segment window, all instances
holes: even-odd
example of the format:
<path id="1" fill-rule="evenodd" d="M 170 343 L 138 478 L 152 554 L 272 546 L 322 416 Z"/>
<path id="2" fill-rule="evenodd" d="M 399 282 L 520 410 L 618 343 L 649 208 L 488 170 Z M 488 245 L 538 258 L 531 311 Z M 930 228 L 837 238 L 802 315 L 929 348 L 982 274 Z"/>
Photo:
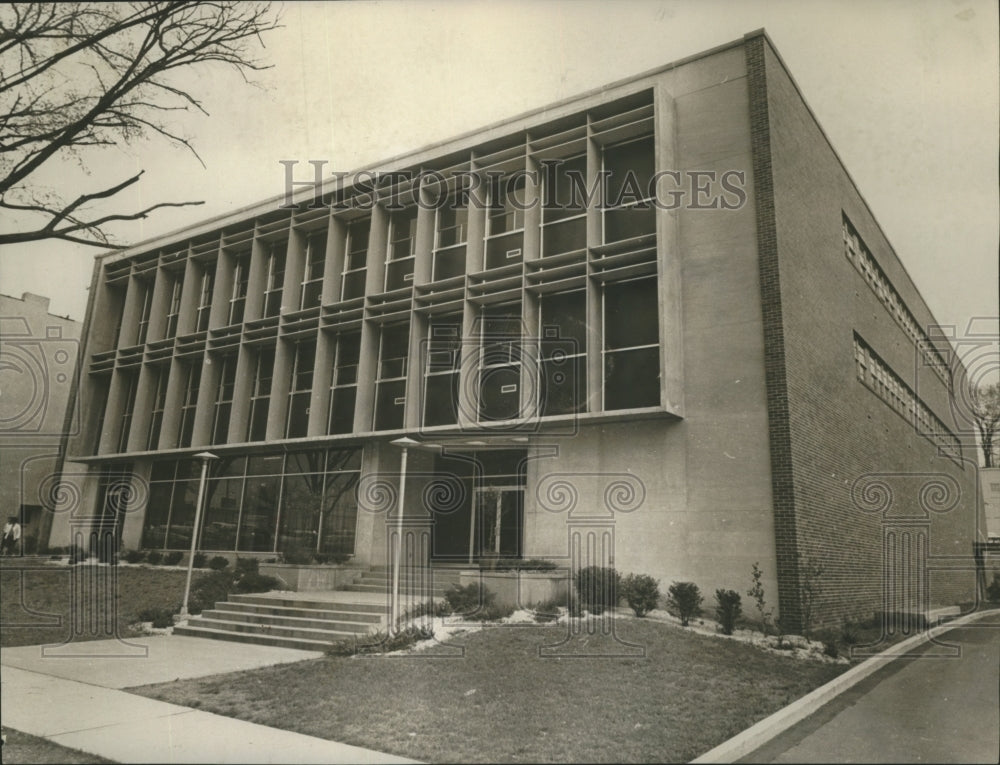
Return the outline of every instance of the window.
<path id="1" fill-rule="evenodd" d="M 515 263 L 520 263 L 522 258 L 524 219 L 526 204 L 525 179 L 523 174 L 515 174 L 492 181 L 490 191 L 490 204 L 488 212 L 485 261 L 487 269 L 497 268 Z"/>
<path id="2" fill-rule="evenodd" d="M 290 438 L 303 437 L 308 434 L 308 424 L 313 376 L 316 352 L 316 340 L 298 342 L 295 347 L 295 351 L 286 426 L 286 437 Z"/>
<path id="3" fill-rule="evenodd" d="M 657 283 L 654 277 L 605 284 L 603 298 L 603 312 L 604 334 L 603 364 L 604 409 L 612 410 L 660 405 L 660 388 Z"/>
<path id="4" fill-rule="evenodd" d="M 307 244 L 304 273 L 301 291 L 300 309 L 307 309 L 321 305 L 323 280 L 325 268 L 326 246 L 327 233 L 325 229 L 309 236 Z"/>
<path id="5" fill-rule="evenodd" d="M 186 371 L 184 398 L 182 403 L 180 421 L 180 433 L 178 446 L 182 448 L 190 446 L 192 442 L 194 421 L 200 384 L 201 372 L 201 364 L 196 362 L 188 365 Z"/>
<path id="6" fill-rule="evenodd" d="M 385 289 L 389 291 L 405 287 L 412 283 L 415 255 L 416 241 L 417 209 L 416 207 L 392 213 L 389 228 L 389 240 L 386 266 Z"/>
<path id="7" fill-rule="evenodd" d="M 155 389 L 149 430 L 146 448 L 154 451 L 158 445 L 165 408 L 168 377 L 169 370 L 165 368 L 160 368 L 155 371 Z"/>
<path id="8" fill-rule="evenodd" d="M 435 248 L 433 258 L 433 280 L 441 280 L 463 275 L 465 271 L 465 263 L 468 222 L 468 211 L 465 207 L 456 209 L 457 200 L 453 199 L 436 211 L 435 240 Z"/>
<path id="9" fill-rule="evenodd" d="M 360 352 L 360 332 L 349 332 L 338 336 L 336 344 L 336 355 L 330 396 L 329 419 L 327 433 L 332 434 L 344 434 L 353 432 L 358 368 Z"/>
<path id="10" fill-rule="evenodd" d="M 585 411 L 587 398 L 587 352 L 586 290 L 549 294 L 542 297 L 540 314 L 541 328 L 540 332 L 541 392 L 540 413 L 544 416 L 563 414 Z"/>
<path id="11" fill-rule="evenodd" d="M 267 260 L 267 273 L 264 296 L 264 311 L 262 315 L 266 318 L 276 316 L 280 313 L 285 267 L 287 246 L 287 240 L 283 240 L 271 244 Z"/>
<path id="12" fill-rule="evenodd" d="M 458 313 L 431 318 L 429 325 L 426 347 L 426 363 L 424 377 L 424 426 L 455 424 L 458 420 L 460 365 L 461 360 L 462 314 Z"/>
<path id="13" fill-rule="evenodd" d="M 521 410 L 520 401 L 520 386 L 522 339 L 521 304 L 520 302 L 498 306 L 488 306 L 483 309 L 481 320 L 479 371 L 479 420 L 506 420 L 518 417 Z"/>
<path id="14" fill-rule="evenodd" d="M 386 430 L 402 428 L 404 423 L 405 394 L 409 355 L 409 323 L 382 326 L 380 336 L 379 361 L 376 381 L 375 430 Z"/>
<path id="15" fill-rule="evenodd" d="M 362 297 L 365 292 L 365 286 L 367 271 L 367 256 L 371 223 L 369 218 L 351 221 L 347 227 L 347 234 L 341 290 L 341 300 L 349 300 Z"/>
<path id="16" fill-rule="evenodd" d="M 249 252 L 236 256 L 234 265 L 233 282 L 228 318 L 228 326 L 242 323 L 244 315 L 249 275 L 250 257 Z"/>
<path id="17" fill-rule="evenodd" d="M 650 188 L 654 172 L 654 144 L 652 135 L 640 139 L 605 147 L 603 156 L 604 164 L 604 200 L 603 219 L 604 243 L 610 243 L 655 233 L 655 209 L 651 203 Z"/>
<path id="18" fill-rule="evenodd" d="M 137 328 L 137 332 L 135 345 L 141 345 L 145 343 L 147 337 L 150 319 L 152 296 L 152 287 L 143 281 L 141 288 L 141 293 L 140 298 L 141 302 L 140 313 Z"/>
<path id="19" fill-rule="evenodd" d="M 254 379 L 254 385 L 250 401 L 250 412 L 247 441 L 261 441 L 266 438 L 267 424 L 275 353 L 275 349 L 271 348 L 262 348 L 257 352 Z"/>
<path id="20" fill-rule="evenodd" d="M 173 275 L 171 278 L 170 290 L 171 294 L 169 307 L 166 319 L 166 325 L 164 335 L 164 339 L 168 339 L 172 338 L 176 335 L 179 315 L 180 311 L 182 283 L 180 275 Z"/>
<path id="21" fill-rule="evenodd" d="M 580 250 L 586 247 L 586 211 L 584 193 L 586 185 L 586 155 L 580 155 L 546 167 L 544 175 L 542 218 L 542 257 Z"/>
<path id="22" fill-rule="evenodd" d="M 202 332 L 208 329 L 214 289 L 214 269 L 215 263 L 206 264 L 202 272 L 199 295 L 199 302 L 196 315 L 196 332 Z"/>
<path id="23" fill-rule="evenodd" d="M 221 367 L 217 390 L 215 409 L 213 421 L 213 443 L 218 444 L 226 443 L 228 439 L 228 432 L 235 386 L 237 358 L 232 354 L 221 357 Z"/>
<path id="24" fill-rule="evenodd" d="M 123 452 L 127 451 L 129 435 L 135 407 L 137 390 L 137 375 L 134 373 L 128 373 L 125 377 L 123 384 L 124 386 L 124 403 L 120 423 L 118 451 Z"/>

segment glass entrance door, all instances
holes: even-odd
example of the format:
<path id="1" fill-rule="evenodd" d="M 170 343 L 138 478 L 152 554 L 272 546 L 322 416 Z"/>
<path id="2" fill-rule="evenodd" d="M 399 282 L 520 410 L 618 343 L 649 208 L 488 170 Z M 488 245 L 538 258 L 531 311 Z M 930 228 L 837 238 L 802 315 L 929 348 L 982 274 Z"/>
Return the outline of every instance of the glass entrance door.
<path id="1" fill-rule="evenodd" d="M 523 486 L 506 485 L 504 486 L 482 486 L 476 488 L 476 532 L 473 536 L 473 549 L 477 558 L 492 557 L 521 557 L 521 530 L 522 524 Z"/>

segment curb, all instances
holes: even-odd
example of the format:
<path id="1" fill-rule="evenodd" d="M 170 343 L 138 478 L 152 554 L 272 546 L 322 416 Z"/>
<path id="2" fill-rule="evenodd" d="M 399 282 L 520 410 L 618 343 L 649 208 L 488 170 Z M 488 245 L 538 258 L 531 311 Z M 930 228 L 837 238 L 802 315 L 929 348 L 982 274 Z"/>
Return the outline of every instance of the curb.
<path id="1" fill-rule="evenodd" d="M 974 621 L 988 614 L 996 614 L 995 609 L 973 613 L 935 626 L 888 648 L 851 669 L 693 760 L 692 763 L 732 763 L 760 748 L 782 733 L 809 716 L 844 692 L 886 665 L 885 659 L 894 659 L 907 653 L 915 647 L 947 631 Z"/>

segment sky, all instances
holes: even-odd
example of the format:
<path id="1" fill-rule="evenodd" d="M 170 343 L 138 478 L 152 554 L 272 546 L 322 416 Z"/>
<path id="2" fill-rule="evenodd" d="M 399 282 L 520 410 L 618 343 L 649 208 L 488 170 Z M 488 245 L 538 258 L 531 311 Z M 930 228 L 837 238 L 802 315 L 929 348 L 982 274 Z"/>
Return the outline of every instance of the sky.
<path id="1" fill-rule="evenodd" d="M 327 170 L 352 171 L 740 38 L 764 26 L 825 131 L 938 321 L 963 335 L 974 317 L 995 337 L 998 333 L 998 146 L 1000 101 L 997 4 L 991 0 L 736 0 L 475 2 L 448 2 L 287 3 L 280 5 L 283 27 L 266 35 L 264 57 L 273 65 L 248 86 L 237 73 L 222 68 L 203 71 L 188 82 L 211 115 L 187 114 L 176 125 L 194 144 L 205 166 L 188 151 L 158 139 L 90 154 L 52 166 L 39 183 L 74 189 L 119 180 L 143 168 L 146 175 L 120 205 L 135 210 L 159 201 L 204 200 L 203 206 L 156 211 L 149 219 L 114 229 L 122 242 L 135 243 L 283 193 L 284 160 L 327 160 Z M 0 249 L 0 292 L 18 297 L 26 290 L 51 297 L 51 313 L 83 319 L 95 249 L 51 241 Z"/>

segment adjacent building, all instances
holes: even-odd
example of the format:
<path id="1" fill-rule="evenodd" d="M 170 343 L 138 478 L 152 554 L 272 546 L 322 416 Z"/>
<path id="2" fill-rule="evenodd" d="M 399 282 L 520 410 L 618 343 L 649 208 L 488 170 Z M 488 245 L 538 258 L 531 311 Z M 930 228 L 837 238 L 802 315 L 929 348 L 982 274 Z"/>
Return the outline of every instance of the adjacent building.
<path id="1" fill-rule="evenodd" d="M 81 327 L 77 321 L 49 313 L 49 298 L 25 292 L 20 298 L 0 294 L 0 513 L 5 523 L 10 516 L 17 517 L 22 527 L 21 552 L 33 553 L 48 540 L 53 515 L 42 510 L 58 486 L 57 459 L 64 432 L 75 432 L 74 422 L 65 420 L 77 358 Z"/>
<path id="2" fill-rule="evenodd" d="M 73 512 L 57 513 L 51 544 L 100 528 L 127 548 L 188 549 L 195 515 L 201 452 L 212 451 L 199 548 L 243 555 L 311 555 L 375 566 L 388 562 L 396 499 L 405 488 L 404 521 L 427 530 L 406 560 L 469 564 L 501 556 L 603 564 L 714 589 L 748 589 L 752 564 L 760 563 L 769 598 L 792 624 L 802 620 L 808 573 L 822 567 L 822 590 L 811 612 L 821 621 L 971 601 L 975 598 L 974 544 L 984 527 L 976 498 L 975 443 L 954 420 L 952 390 L 963 374 L 931 313 L 764 32 L 314 187 L 311 165 L 290 166 L 287 194 L 97 259 L 82 350 L 82 376 L 75 410 L 82 426 L 66 440 L 66 478 L 78 487 Z M 403 483 L 401 437 L 413 438 Z"/>

